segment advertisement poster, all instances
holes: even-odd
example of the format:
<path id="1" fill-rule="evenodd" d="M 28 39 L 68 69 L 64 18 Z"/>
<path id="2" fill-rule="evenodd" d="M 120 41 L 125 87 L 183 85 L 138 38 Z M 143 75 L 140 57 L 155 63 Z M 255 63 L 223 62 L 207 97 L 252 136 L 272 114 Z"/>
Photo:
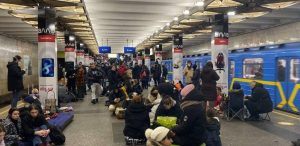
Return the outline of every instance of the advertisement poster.
<path id="1" fill-rule="evenodd" d="M 157 61 L 160 65 L 162 61 L 162 52 L 155 52 L 155 61 Z"/>
<path id="2" fill-rule="evenodd" d="M 145 65 L 146 65 L 149 70 L 151 66 L 150 57 L 151 56 L 145 56 Z"/>
<path id="3" fill-rule="evenodd" d="M 32 64 L 30 56 L 26 55 L 24 55 L 23 58 L 23 63 L 24 67 L 23 68 L 26 72 L 27 75 L 32 75 Z"/>
<path id="4" fill-rule="evenodd" d="M 211 43 L 212 51 L 211 60 L 212 60 L 214 67 L 214 69 L 219 76 L 220 78 L 218 82 L 217 80 L 217 86 L 221 88 L 223 93 L 227 95 L 228 95 L 228 40 L 229 36 L 228 29 L 228 19 L 227 15 L 220 14 L 215 16 L 216 25 L 213 27 L 212 44 Z"/>
<path id="5" fill-rule="evenodd" d="M 75 48 L 71 47 L 66 47 L 65 50 L 65 62 L 74 62 L 74 66 L 76 63 L 76 53 Z"/>
<path id="6" fill-rule="evenodd" d="M 84 51 L 82 50 L 78 50 L 77 53 L 76 57 L 77 59 L 77 64 L 82 63 L 84 65 L 85 60 L 84 57 Z"/>
<path id="7" fill-rule="evenodd" d="M 84 65 L 89 66 L 90 64 L 89 54 L 85 54 L 84 57 Z"/>
<path id="8" fill-rule="evenodd" d="M 183 47 L 182 36 L 180 35 L 175 35 L 173 38 L 173 48 L 172 52 L 173 62 L 173 80 L 176 84 L 179 81 L 183 81 L 183 69 L 182 65 L 183 57 Z"/>

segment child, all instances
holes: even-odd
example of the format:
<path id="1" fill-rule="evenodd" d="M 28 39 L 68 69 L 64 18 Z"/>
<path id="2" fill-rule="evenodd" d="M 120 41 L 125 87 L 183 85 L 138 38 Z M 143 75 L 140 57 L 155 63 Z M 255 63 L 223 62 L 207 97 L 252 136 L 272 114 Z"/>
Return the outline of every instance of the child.
<path id="1" fill-rule="evenodd" d="M 0 124 L 0 146 L 5 146 L 4 138 L 5 136 L 5 129 L 2 124 L 1 126 Z"/>
<path id="2" fill-rule="evenodd" d="M 168 129 L 169 128 L 162 127 L 158 127 L 153 130 L 152 129 L 148 129 L 145 131 L 145 135 L 147 139 L 147 143 L 146 146 L 171 146 L 173 142 L 172 138 L 174 135 L 175 134 Z"/>
<path id="3" fill-rule="evenodd" d="M 207 131 L 207 135 L 206 146 L 222 146 L 221 142 L 220 133 L 220 126 L 219 119 L 220 118 L 216 117 L 216 111 L 213 109 L 208 109 L 207 112 L 207 123 L 206 127 Z"/>
<path id="4" fill-rule="evenodd" d="M 222 93 L 222 89 L 219 87 L 217 87 L 217 97 L 215 101 L 214 102 L 214 108 L 218 110 L 220 110 L 220 105 L 223 98 Z"/>
<path id="5" fill-rule="evenodd" d="M 132 104 L 131 102 L 125 112 L 125 127 L 123 132 L 125 137 L 126 144 L 142 144 L 146 142 L 146 138 L 144 134 L 144 133 L 147 128 L 149 128 L 150 124 L 149 116 L 148 115 L 149 111 L 142 101 L 142 96 L 140 95 L 134 94 L 132 98 Z"/>

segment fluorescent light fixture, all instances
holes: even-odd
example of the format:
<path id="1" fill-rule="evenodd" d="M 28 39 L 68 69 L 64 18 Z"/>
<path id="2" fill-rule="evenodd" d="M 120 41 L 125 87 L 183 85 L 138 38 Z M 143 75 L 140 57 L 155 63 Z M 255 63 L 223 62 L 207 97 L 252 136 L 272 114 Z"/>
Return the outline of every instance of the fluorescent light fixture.
<path id="1" fill-rule="evenodd" d="M 178 17 L 174 17 L 173 21 L 174 19 L 174 21 L 178 21 Z"/>
<path id="2" fill-rule="evenodd" d="M 197 1 L 195 4 L 195 6 L 202 7 L 200 6 L 204 6 L 204 1 Z"/>
<path id="3" fill-rule="evenodd" d="M 83 47 L 85 45 L 82 43 L 80 43 L 80 46 Z"/>
<path id="4" fill-rule="evenodd" d="M 236 12 L 234 11 L 230 11 L 226 14 L 229 16 L 233 16 L 236 15 Z"/>
<path id="5" fill-rule="evenodd" d="M 184 10 L 183 13 L 185 15 L 189 15 L 190 13 L 190 11 L 188 10 Z"/>
<path id="6" fill-rule="evenodd" d="M 160 28 L 162 31 L 164 27 L 160 27 Z"/>
<path id="7" fill-rule="evenodd" d="M 74 41 L 75 39 L 75 37 L 71 35 L 70 37 L 69 35 L 69 39 L 70 41 Z"/>

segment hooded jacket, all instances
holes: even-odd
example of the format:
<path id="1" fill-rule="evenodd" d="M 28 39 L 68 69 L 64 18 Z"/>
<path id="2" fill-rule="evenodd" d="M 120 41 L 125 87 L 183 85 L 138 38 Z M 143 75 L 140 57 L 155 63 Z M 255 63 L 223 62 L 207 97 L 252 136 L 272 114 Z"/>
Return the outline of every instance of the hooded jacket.
<path id="1" fill-rule="evenodd" d="M 219 121 L 217 117 L 213 117 L 215 118 L 209 118 L 206 126 L 207 131 L 206 134 L 207 138 L 206 143 L 207 146 L 222 146 L 221 142 L 220 133 L 220 125 Z"/>
<path id="2" fill-rule="evenodd" d="M 145 136 L 144 134 L 146 129 L 149 128 L 150 124 L 150 120 L 148 115 L 149 111 L 147 107 L 142 103 L 136 103 L 132 102 L 128 107 L 125 113 L 125 127 L 123 131 L 124 135 L 129 137 L 137 139 L 141 139 L 145 138 Z"/>
<path id="3" fill-rule="evenodd" d="M 250 98 L 249 99 L 250 102 L 254 102 L 256 105 L 256 110 L 259 112 L 263 113 L 267 112 L 271 112 L 273 108 L 273 104 L 268 91 L 265 89 L 261 83 L 256 83 L 255 87 L 252 89 L 252 93 Z"/>
<path id="4" fill-rule="evenodd" d="M 242 108 L 243 108 L 244 104 L 243 102 L 244 98 L 244 93 L 242 89 L 233 89 L 235 90 L 230 90 L 229 93 L 229 99 L 230 97 L 229 105 L 232 110 L 237 111 Z"/>
<path id="5" fill-rule="evenodd" d="M 9 62 L 7 65 L 8 72 L 7 79 L 8 79 L 7 83 L 8 91 L 20 91 L 24 89 L 23 80 L 23 76 L 25 73 L 25 71 L 21 70 L 21 68 L 19 67 L 17 62 Z"/>
<path id="6" fill-rule="evenodd" d="M 202 107 L 201 100 L 202 100 L 199 95 L 201 93 L 196 88 L 186 95 L 186 96 L 182 101 L 181 105 L 180 105 L 182 110 L 183 110 L 182 122 L 178 125 L 172 129 L 179 138 L 180 140 L 180 145 L 183 146 L 198 146 L 205 142 L 205 133 L 206 119 L 204 111 Z"/>
<path id="7" fill-rule="evenodd" d="M 213 69 L 211 66 L 206 65 L 203 69 L 202 73 L 201 71 L 201 76 L 200 76 L 202 81 L 201 92 L 201 93 L 206 99 L 206 100 L 210 101 L 214 101 L 215 100 L 217 96 L 216 85 L 216 81 L 220 80 L 218 75 Z"/>

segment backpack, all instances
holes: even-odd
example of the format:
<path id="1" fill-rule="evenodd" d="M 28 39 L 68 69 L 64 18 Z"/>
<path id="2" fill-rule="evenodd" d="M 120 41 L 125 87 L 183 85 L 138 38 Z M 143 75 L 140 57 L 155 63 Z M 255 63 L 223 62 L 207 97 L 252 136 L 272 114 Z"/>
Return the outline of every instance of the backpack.
<path id="1" fill-rule="evenodd" d="M 63 145 L 65 142 L 65 138 L 66 140 L 65 136 L 59 128 L 55 126 L 51 126 L 50 129 L 49 137 L 50 137 L 52 143 L 54 143 L 56 145 Z"/>

